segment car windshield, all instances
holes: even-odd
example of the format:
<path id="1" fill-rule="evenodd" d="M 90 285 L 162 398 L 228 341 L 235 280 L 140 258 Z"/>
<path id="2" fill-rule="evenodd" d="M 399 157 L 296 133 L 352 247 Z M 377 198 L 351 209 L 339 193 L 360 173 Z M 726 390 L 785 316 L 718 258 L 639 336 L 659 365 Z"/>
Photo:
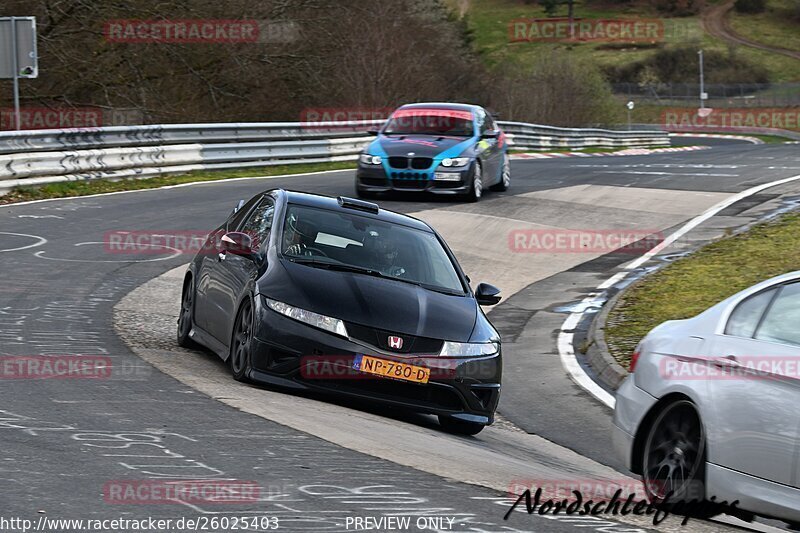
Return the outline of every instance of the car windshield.
<path id="1" fill-rule="evenodd" d="M 422 286 L 434 290 L 456 294 L 464 294 L 464 288 L 450 258 L 435 234 L 351 213 L 336 212 L 304 206 L 290 205 L 286 214 L 281 241 L 281 251 L 286 259 L 316 267 L 347 270 L 394 279 Z"/>
<path id="2" fill-rule="evenodd" d="M 407 134 L 453 136 L 469 137 L 473 135 L 474 131 L 473 116 L 471 112 L 467 111 L 439 109 L 400 109 L 393 114 L 383 130 L 383 134 L 392 135 Z"/>

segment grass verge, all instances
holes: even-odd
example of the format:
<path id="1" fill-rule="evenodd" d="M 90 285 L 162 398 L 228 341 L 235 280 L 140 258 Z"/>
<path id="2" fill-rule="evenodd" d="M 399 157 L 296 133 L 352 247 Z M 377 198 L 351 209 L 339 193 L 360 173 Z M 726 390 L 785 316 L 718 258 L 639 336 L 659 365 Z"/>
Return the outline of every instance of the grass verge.
<path id="1" fill-rule="evenodd" d="M 797 18 L 800 13 L 796 0 L 768 0 L 766 12 L 758 14 L 745 14 L 739 13 L 734 9 L 729 13 L 731 27 L 735 32 L 750 40 L 771 46 L 793 50 L 800 51 L 800 19 Z"/>
<path id="2" fill-rule="evenodd" d="M 624 293 L 609 314 L 605 329 L 605 336 L 612 356 L 626 369 L 636 345 L 650 330 L 664 321 L 689 318 L 745 288 L 775 276 L 800 269 L 800 212 L 795 211 L 770 222 L 757 225 L 747 232 L 714 242 L 639 281 Z"/>
<path id="3" fill-rule="evenodd" d="M 149 189 L 192 182 L 225 180 L 233 178 L 271 176 L 286 174 L 296 174 L 354 168 L 355 162 L 320 163 L 272 166 L 240 170 L 196 171 L 184 174 L 138 179 L 107 180 L 99 179 L 95 180 L 54 183 L 36 187 L 16 187 L 0 198 L 0 204 L 8 204 L 43 199 L 82 196 L 122 191 Z"/>

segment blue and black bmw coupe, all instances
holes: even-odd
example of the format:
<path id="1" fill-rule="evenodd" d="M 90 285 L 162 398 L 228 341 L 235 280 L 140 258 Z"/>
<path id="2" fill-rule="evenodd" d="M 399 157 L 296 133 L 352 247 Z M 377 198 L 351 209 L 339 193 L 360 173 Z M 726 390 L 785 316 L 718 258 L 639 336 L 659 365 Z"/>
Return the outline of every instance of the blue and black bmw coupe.
<path id="1" fill-rule="evenodd" d="M 412 191 L 461 196 L 470 201 L 478 201 L 486 188 L 501 191 L 506 190 L 510 183 L 510 167 L 505 135 L 485 108 L 476 105 L 441 103 L 417 103 L 402 106 L 393 113 L 381 129 L 375 132 L 378 136 L 360 155 L 356 177 L 356 192 L 361 198 L 394 191 Z"/>

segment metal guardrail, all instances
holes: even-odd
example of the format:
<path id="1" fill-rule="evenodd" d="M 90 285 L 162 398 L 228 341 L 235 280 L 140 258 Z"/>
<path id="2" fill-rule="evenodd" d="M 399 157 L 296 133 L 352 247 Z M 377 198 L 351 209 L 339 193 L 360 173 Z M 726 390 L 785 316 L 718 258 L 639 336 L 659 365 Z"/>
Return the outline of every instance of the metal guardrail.
<path id="1" fill-rule="evenodd" d="M 384 121 L 321 123 L 249 123 L 122 126 L 87 129 L 45 130 L 0 133 L 0 189 L 65 181 L 110 178 L 145 177 L 207 169 L 227 169 L 289 164 L 355 160 L 372 137 L 367 130 L 379 127 Z M 669 146 L 669 137 L 663 131 L 623 131 L 561 128 L 514 122 L 500 122 L 512 149 L 537 150 L 557 148 Z"/>

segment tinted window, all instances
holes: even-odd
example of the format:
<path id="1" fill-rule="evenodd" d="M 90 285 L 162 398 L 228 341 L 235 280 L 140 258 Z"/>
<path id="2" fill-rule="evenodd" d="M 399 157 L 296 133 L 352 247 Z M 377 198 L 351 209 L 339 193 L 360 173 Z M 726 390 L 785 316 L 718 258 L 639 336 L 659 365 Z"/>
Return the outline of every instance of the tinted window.
<path id="1" fill-rule="evenodd" d="M 233 231 L 239 227 L 245 217 L 251 209 L 260 199 L 260 195 L 257 195 L 249 200 L 236 212 L 230 215 L 227 227 L 228 231 Z"/>
<path id="2" fill-rule="evenodd" d="M 271 229 L 274 217 L 275 205 L 271 197 L 265 197 L 253 211 L 242 227 L 240 231 L 251 236 L 255 245 L 262 249 L 268 244 Z"/>
<path id="3" fill-rule="evenodd" d="M 299 262 L 316 262 L 325 264 L 316 266 L 344 266 L 377 272 L 384 276 L 423 285 L 428 288 L 463 294 L 464 289 L 453 263 L 435 234 L 399 225 L 389 223 L 353 213 L 345 213 L 300 206 L 290 206 L 287 210 L 281 241 L 281 249 L 285 258 Z"/>
<path id="4" fill-rule="evenodd" d="M 731 315 L 729 319 L 725 330 L 725 334 L 734 336 L 751 338 L 754 334 L 763 314 L 777 289 L 771 289 L 750 297 L 738 305 Z"/>
<path id="5" fill-rule="evenodd" d="M 756 339 L 796 345 L 800 346 L 800 283 L 795 283 L 783 287 L 770 307 L 756 333 Z"/>

